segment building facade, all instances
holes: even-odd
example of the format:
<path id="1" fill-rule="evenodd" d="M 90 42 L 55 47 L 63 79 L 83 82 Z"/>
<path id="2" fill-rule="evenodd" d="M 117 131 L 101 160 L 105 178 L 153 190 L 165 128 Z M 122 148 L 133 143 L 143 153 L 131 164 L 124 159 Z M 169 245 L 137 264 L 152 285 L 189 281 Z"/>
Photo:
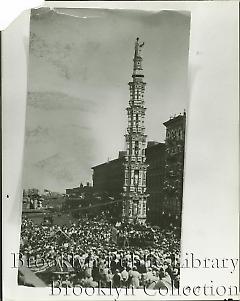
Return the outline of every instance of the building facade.
<path id="1" fill-rule="evenodd" d="M 88 181 L 85 186 L 81 183 L 78 187 L 71 188 L 67 188 L 66 191 L 66 197 L 71 198 L 83 198 L 85 194 L 88 194 L 92 192 L 93 188 Z"/>
<path id="2" fill-rule="evenodd" d="M 125 222 L 132 222 L 145 223 L 146 219 L 146 205 L 147 201 L 146 186 L 146 176 L 147 168 L 145 152 L 146 144 L 146 139 L 144 123 L 145 115 L 144 98 L 144 94 L 146 83 L 143 81 L 144 77 L 142 65 L 142 57 L 141 53 L 144 43 L 140 44 L 138 37 L 135 43 L 135 51 L 133 61 L 133 69 L 132 80 L 129 84 L 130 94 L 129 106 L 127 107 L 128 123 L 127 132 L 125 136 L 127 147 L 124 166 L 125 170 L 124 177 L 123 196 L 122 219 Z"/>
<path id="3" fill-rule="evenodd" d="M 183 183 L 184 161 L 185 140 L 186 112 L 170 119 L 166 122 L 164 124 L 166 128 L 166 138 L 165 143 L 166 147 L 165 160 L 165 166 L 164 185 L 163 189 L 164 191 L 163 210 L 162 214 L 165 215 L 166 219 L 175 223 L 177 219 L 177 221 L 181 222 L 182 203 L 183 193 Z"/>
<path id="4" fill-rule="evenodd" d="M 103 193 L 107 193 L 115 197 L 119 197 L 122 192 L 123 194 L 124 179 L 125 169 L 124 165 L 126 152 L 119 151 L 119 156 L 118 158 L 99 165 L 92 167 L 93 171 L 93 187 L 95 192 Z"/>

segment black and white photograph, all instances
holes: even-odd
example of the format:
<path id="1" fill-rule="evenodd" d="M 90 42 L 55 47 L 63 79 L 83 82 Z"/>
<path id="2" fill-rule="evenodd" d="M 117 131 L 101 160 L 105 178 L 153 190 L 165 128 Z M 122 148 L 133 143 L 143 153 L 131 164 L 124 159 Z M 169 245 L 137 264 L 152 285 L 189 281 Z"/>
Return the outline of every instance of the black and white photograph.
<path id="1" fill-rule="evenodd" d="M 238 35 L 239 15 L 237 1 L 59 1 L 22 0 L 15 5 L 9 0 L 0 10 L 2 143 L 2 299 L 22 301 L 39 300 L 165 300 L 239 300 L 239 72 Z"/>
<path id="2" fill-rule="evenodd" d="M 10 1 L 0 8 L 1 52 L 2 170 L 2 234 L 3 300 L 88 300 L 237 300 L 239 295 L 239 113 L 238 26 L 239 22 L 238 3 L 233 1 L 57 1 L 23 0 L 15 5 Z"/>
<path id="3" fill-rule="evenodd" d="M 179 288 L 180 272 L 181 231 L 183 203 L 185 136 L 188 102 L 188 58 L 190 27 L 190 13 L 185 11 L 172 11 L 148 12 L 132 10 L 80 9 L 50 9 L 45 7 L 31 10 L 28 82 L 23 172 L 23 184 L 20 261 L 18 272 L 18 285 L 37 287 L 51 286 L 54 294 L 54 288 L 79 286 L 88 287 L 139 289 Z"/>

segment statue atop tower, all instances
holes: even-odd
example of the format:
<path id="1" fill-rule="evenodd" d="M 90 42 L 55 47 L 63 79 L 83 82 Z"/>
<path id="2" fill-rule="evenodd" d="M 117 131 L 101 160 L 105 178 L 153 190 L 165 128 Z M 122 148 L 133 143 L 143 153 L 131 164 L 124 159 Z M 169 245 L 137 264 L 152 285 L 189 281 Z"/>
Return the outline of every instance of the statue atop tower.
<path id="1" fill-rule="evenodd" d="M 143 47 L 145 43 L 144 42 L 141 44 L 139 44 L 139 38 L 137 38 L 135 44 L 135 58 L 137 56 L 141 56 L 141 52 L 142 48 Z"/>
<path id="2" fill-rule="evenodd" d="M 125 161 L 125 178 L 123 190 L 124 191 L 123 196 L 124 197 L 123 204 L 123 209 L 122 213 L 123 221 L 128 222 L 132 222 L 145 223 L 146 219 L 146 204 L 148 195 L 146 193 L 146 175 L 147 167 L 145 153 L 146 143 L 146 139 L 144 123 L 145 113 L 146 108 L 144 106 L 144 93 L 146 84 L 143 80 L 144 76 L 142 66 L 142 61 L 141 52 L 144 42 L 140 44 L 139 42 L 139 38 L 137 38 L 135 44 L 135 51 L 133 61 L 133 72 L 132 76 L 133 80 L 129 84 L 130 93 L 129 106 L 127 107 L 128 123 L 127 132 L 125 136 L 127 147 Z"/>
<path id="3" fill-rule="evenodd" d="M 144 43 L 143 41 L 140 45 L 139 40 L 139 38 L 137 38 L 135 44 L 135 51 L 133 61 L 134 62 L 133 67 L 133 74 L 132 76 L 136 82 L 138 80 L 142 77 L 144 77 L 143 73 L 142 64 L 142 59 L 143 61 L 141 54 L 142 49 L 144 45 Z"/>

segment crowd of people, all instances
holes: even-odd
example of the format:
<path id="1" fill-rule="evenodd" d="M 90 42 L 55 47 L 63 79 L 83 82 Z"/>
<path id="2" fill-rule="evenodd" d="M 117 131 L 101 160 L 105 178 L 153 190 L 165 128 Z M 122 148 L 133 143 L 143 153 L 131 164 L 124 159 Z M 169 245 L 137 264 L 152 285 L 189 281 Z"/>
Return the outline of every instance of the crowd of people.
<path id="1" fill-rule="evenodd" d="M 45 268 L 34 266 L 30 267 L 33 271 L 49 285 L 55 280 L 62 285 L 68 285 L 69 286 L 79 284 L 84 287 L 96 287 L 100 281 L 102 287 L 109 287 L 110 284 L 114 287 L 129 287 L 140 288 L 144 286 L 148 288 L 156 289 L 162 286 L 171 286 L 178 287 L 179 283 L 180 265 L 179 261 L 180 245 L 180 240 L 179 233 L 173 228 L 168 230 L 144 225 L 125 225 L 120 223 L 112 226 L 103 214 L 99 217 L 83 217 L 76 222 L 66 226 L 50 225 L 46 223 L 36 224 L 30 219 L 25 218 L 22 222 L 20 251 L 22 258 L 22 262 L 28 262 L 32 259 L 43 259 L 44 263 L 48 263 Z"/>

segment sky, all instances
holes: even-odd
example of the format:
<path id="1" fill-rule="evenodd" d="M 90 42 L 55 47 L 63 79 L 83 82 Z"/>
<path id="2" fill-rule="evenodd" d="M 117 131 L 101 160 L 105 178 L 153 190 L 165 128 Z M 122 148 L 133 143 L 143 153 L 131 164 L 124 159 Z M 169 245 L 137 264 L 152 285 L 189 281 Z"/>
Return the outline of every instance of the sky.
<path id="1" fill-rule="evenodd" d="M 129 98 L 129 90 L 128 83 L 131 79 L 133 66 L 134 44 L 137 36 L 145 43 L 142 53 L 146 86 L 145 99 L 146 114 L 145 123 L 147 140 L 163 142 L 165 138 L 165 128 L 162 124 L 172 116 L 183 112 L 188 106 L 188 56 L 190 25 L 190 15 L 185 12 L 170 11 L 152 12 L 121 10 L 89 9 L 54 9 L 43 8 L 32 11 L 30 26 L 30 39 L 28 85 L 28 94 L 26 114 L 25 147 L 23 180 L 24 188 L 36 187 L 41 190 L 48 189 L 53 191 L 64 192 L 66 188 L 77 187 L 80 183 L 92 182 L 92 167 L 118 157 L 118 152 L 125 149 L 124 135 L 127 127 L 127 109 Z"/>

